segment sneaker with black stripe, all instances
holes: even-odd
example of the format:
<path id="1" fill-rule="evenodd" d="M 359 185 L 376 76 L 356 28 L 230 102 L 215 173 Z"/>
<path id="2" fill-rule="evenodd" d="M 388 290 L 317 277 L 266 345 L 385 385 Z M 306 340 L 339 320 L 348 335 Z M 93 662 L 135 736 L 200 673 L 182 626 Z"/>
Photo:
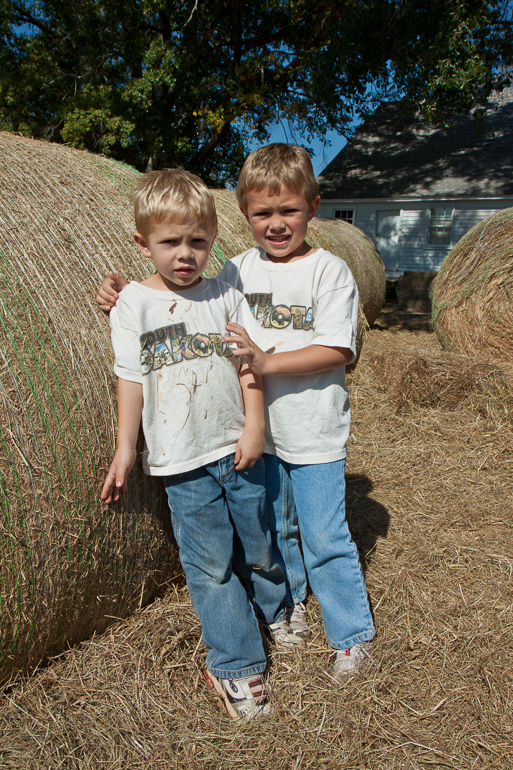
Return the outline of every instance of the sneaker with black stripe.
<path id="1" fill-rule="evenodd" d="M 249 720 L 256 717 L 272 713 L 273 709 L 269 701 L 261 673 L 247 678 L 230 679 L 218 678 L 207 669 L 206 678 L 217 694 L 222 700 L 231 718 L 235 720 Z"/>

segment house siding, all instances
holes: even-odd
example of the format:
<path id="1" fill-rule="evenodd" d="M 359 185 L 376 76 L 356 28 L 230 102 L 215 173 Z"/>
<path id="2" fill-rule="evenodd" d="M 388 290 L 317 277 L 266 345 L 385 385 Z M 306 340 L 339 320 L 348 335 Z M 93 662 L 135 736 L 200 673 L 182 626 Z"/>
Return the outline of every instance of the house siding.
<path id="1" fill-rule="evenodd" d="M 466 199 L 440 200 L 435 199 L 411 201 L 388 199 L 369 201 L 321 201 L 318 211 L 318 216 L 333 218 L 335 209 L 353 209 L 355 213 L 353 223 L 376 243 L 377 211 L 396 210 L 400 215 L 399 241 L 395 266 L 384 258 L 387 274 L 415 271 L 438 271 L 451 248 L 474 226 L 487 217 L 513 205 L 513 198 L 487 200 Z M 429 210 L 437 207 L 452 210 L 451 244 L 444 246 L 433 246 L 428 243 L 430 215 Z"/>

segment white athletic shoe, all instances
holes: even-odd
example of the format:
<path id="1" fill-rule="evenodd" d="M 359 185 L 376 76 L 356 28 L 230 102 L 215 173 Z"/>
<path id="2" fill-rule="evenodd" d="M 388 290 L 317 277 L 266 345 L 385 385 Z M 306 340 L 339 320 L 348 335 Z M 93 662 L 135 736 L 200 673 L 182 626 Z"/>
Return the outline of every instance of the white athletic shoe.
<path id="1" fill-rule="evenodd" d="M 286 619 L 264 626 L 269 635 L 274 642 L 277 648 L 281 648 L 286 650 L 299 649 L 305 646 L 304 640 L 293 631 L 288 620 Z"/>
<path id="2" fill-rule="evenodd" d="M 295 604 L 293 608 L 289 608 L 286 616 L 292 631 L 296 635 L 304 639 L 308 639 L 312 634 L 312 632 L 306 621 L 305 616 L 306 610 L 305 606 L 301 601 L 300 603 Z"/>
<path id="3" fill-rule="evenodd" d="M 231 718 L 235 720 L 242 720 L 247 721 L 255 717 L 272 713 L 273 709 L 268 698 L 262 675 L 258 674 L 250 677 L 234 679 L 220 679 L 206 669 L 206 679 L 222 700 Z"/>
<path id="4" fill-rule="evenodd" d="M 356 675 L 364 664 L 371 659 L 368 650 L 369 644 L 364 642 L 357 644 L 350 648 L 343 650 L 337 650 L 333 670 L 333 676 L 337 681 L 342 682 L 346 677 L 350 677 Z"/>

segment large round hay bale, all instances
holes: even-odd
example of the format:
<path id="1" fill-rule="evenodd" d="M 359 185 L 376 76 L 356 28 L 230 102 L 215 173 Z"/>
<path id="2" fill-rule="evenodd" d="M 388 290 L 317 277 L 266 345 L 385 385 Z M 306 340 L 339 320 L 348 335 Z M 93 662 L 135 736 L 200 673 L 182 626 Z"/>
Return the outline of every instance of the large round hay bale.
<path id="1" fill-rule="evenodd" d="M 176 568 L 167 507 L 161 486 L 143 475 L 138 462 L 121 503 L 108 507 L 99 502 L 100 485 L 113 455 L 116 433 L 115 387 L 108 321 L 94 302 L 98 285 L 110 267 L 140 279 L 148 274 L 149 266 L 132 242 L 133 222 L 127 194 L 138 174 L 132 168 L 61 146 L 0 132 L 0 405 L 1 411 L 0 478 L 0 683 L 14 672 L 28 670 L 52 654 L 105 629 L 113 617 L 123 617 L 153 598 Z"/>
<path id="2" fill-rule="evenodd" d="M 431 288 L 432 300 L 432 321 L 439 340 L 444 348 L 472 355 L 486 355 L 509 362 L 513 361 L 513 208 L 509 208 L 487 218 L 471 229 L 454 247 L 447 256 Z"/>

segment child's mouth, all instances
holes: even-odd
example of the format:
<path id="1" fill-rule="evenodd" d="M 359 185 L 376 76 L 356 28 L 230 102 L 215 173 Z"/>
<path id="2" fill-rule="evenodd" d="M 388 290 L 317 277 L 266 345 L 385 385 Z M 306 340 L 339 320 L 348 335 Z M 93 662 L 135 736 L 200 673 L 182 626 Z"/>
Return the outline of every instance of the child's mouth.
<path id="1" fill-rule="evenodd" d="M 286 243 L 290 240 L 290 236 L 283 234 L 285 235 L 277 236 L 268 236 L 267 240 L 272 243 L 277 245 Z"/>

